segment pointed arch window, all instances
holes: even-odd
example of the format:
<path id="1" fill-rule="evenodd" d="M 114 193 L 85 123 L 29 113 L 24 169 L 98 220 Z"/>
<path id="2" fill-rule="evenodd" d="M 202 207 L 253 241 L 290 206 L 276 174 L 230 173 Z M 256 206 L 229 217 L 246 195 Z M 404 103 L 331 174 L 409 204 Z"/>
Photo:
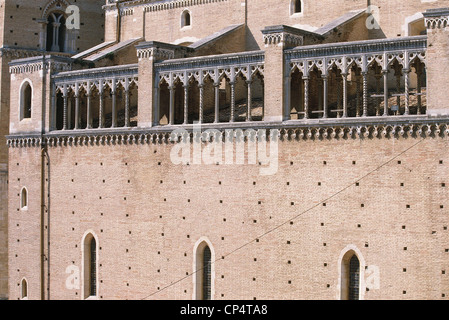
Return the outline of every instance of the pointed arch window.
<path id="1" fill-rule="evenodd" d="M 66 20 L 63 14 L 58 12 L 54 12 L 49 14 L 47 22 L 47 33 L 46 50 L 53 52 L 66 52 L 66 44 L 65 46 L 67 34 L 66 27 Z"/>
<path id="2" fill-rule="evenodd" d="M 28 208 L 28 192 L 26 188 L 24 187 L 23 187 L 20 194 L 20 206 L 21 210 L 27 210 Z"/>
<path id="3" fill-rule="evenodd" d="M 28 285 L 26 279 L 22 279 L 21 284 L 21 299 L 23 300 L 27 300 L 28 298 Z"/>
<path id="4" fill-rule="evenodd" d="M 97 296 L 97 242 L 95 238 L 92 234 L 88 234 L 85 238 L 84 243 L 84 298 L 91 298 Z"/>
<path id="5" fill-rule="evenodd" d="M 213 253 L 211 247 L 206 241 L 202 241 L 198 246 L 196 250 L 196 258 L 195 267 L 196 271 L 195 284 L 195 299 L 200 300 L 213 300 L 213 267 L 212 263 L 213 259 Z"/>
<path id="6" fill-rule="evenodd" d="M 25 81 L 22 85 L 20 92 L 20 120 L 29 119 L 31 118 L 32 110 L 32 99 L 33 91 L 31 85 L 29 81 Z"/>
<path id="7" fill-rule="evenodd" d="M 346 300 L 360 300 L 360 293 L 361 284 L 360 286 L 361 273 L 360 266 L 361 264 L 358 256 L 354 251 L 350 250 L 344 256 L 341 262 L 341 299 Z"/>

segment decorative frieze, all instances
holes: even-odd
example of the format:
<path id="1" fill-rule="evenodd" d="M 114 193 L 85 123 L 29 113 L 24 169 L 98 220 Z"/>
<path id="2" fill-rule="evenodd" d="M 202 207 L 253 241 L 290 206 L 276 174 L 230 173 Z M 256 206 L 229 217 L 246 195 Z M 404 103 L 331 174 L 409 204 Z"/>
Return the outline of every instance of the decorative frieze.
<path id="1" fill-rule="evenodd" d="M 437 9 L 430 9 L 423 13 L 424 18 L 426 27 L 429 29 L 440 29 L 448 27 L 449 21 L 449 8 L 441 8 Z"/>
<path id="2" fill-rule="evenodd" d="M 153 12 L 162 11 L 180 8 L 190 7 L 194 6 L 228 1 L 229 0 L 182 0 L 160 1 L 155 2 L 152 0 L 135 0 L 131 1 L 119 0 L 108 0 L 106 5 L 102 7 L 107 11 L 116 10 L 118 7 L 121 15 L 128 15 L 134 13 L 134 9 L 138 7 L 145 12 Z M 132 12 L 128 11 L 132 9 Z"/>
<path id="3" fill-rule="evenodd" d="M 235 127 L 230 128 L 226 127 L 216 128 L 212 131 L 195 131 L 186 126 L 190 141 L 202 139 L 206 141 L 229 141 L 230 138 L 247 140 L 254 136 L 272 137 L 271 131 L 276 132 L 279 141 L 294 141 L 298 142 L 310 140 L 322 141 L 331 140 L 368 139 L 396 139 L 419 138 L 449 138 L 449 123 L 420 121 L 416 123 L 380 123 L 343 125 L 339 124 L 279 127 L 254 127 L 242 128 L 246 135 L 241 137 Z M 67 147 L 111 145 L 152 144 L 172 144 L 186 138 L 175 134 L 175 137 L 171 131 L 160 131 L 132 132 L 120 130 L 102 132 L 67 133 L 69 132 L 30 137 L 22 136 L 7 136 L 7 144 L 10 148 L 39 147 L 44 143 L 50 147 Z M 233 136 L 228 136 L 231 131 Z"/>
<path id="4" fill-rule="evenodd" d="M 10 64 L 10 73 L 13 74 L 28 73 L 37 72 L 43 70 L 47 70 L 53 73 L 68 71 L 72 69 L 72 59 L 68 58 L 61 57 L 55 56 L 38 56 L 36 57 L 13 60 Z"/>
<path id="5" fill-rule="evenodd" d="M 149 48 L 137 49 L 137 55 L 139 59 L 148 59 L 153 58 L 156 60 L 161 60 L 174 59 L 175 55 L 175 54 L 174 50 L 158 48 L 157 47 L 153 47 Z"/>
<path id="6" fill-rule="evenodd" d="M 265 46 L 280 46 L 284 48 L 302 46 L 304 43 L 304 35 L 302 30 L 282 25 L 280 26 L 276 26 L 268 27 L 262 30 L 263 35 L 263 39 Z"/>

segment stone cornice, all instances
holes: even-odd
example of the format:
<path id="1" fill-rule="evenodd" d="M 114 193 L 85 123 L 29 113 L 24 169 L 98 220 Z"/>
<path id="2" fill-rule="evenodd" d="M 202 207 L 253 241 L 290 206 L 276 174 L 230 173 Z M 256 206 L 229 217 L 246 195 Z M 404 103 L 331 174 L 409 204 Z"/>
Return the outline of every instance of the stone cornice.
<path id="1" fill-rule="evenodd" d="M 437 9 L 430 9 L 424 12 L 423 15 L 425 20 L 425 24 L 428 29 L 442 28 L 446 28 L 449 24 L 449 8 L 439 8 Z"/>
<path id="2" fill-rule="evenodd" d="M 265 46 L 281 46 L 285 48 L 288 47 L 293 47 L 300 46 L 304 44 L 304 36 L 312 33 L 299 29 L 284 25 L 280 25 L 276 26 L 272 26 L 268 27 L 262 30 L 263 38 Z M 318 35 L 313 34 L 317 37 Z"/>
<path id="3" fill-rule="evenodd" d="M 326 56 L 339 56 L 366 53 L 373 53 L 412 50 L 427 50 L 427 36 L 413 36 L 411 37 L 407 37 L 388 39 L 380 39 L 348 42 L 312 45 L 286 50 L 285 53 L 287 59 L 291 59 Z"/>
<path id="4" fill-rule="evenodd" d="M 181 59 L 175 59 L 156 63 L 155 66 L 158 72 L 162 72 L 188 69 L 189 70 L 207 68 L 211 68 L 223 66 L 231 66 L 248 65 L 256 63 L 264 63 L 265 55 L 264 51 L 251 51 L 249 52 L 237 53 L 196 57 Z"/>
<path id="5" fill-rule="evenodd" d="M 197 132 L 192 125 L 184 126 L 168 126 L 143 129 L 136 128 L 130 129 L 110 129 L 57 131 L 42 135 L 38 134 L 19 134 L 7 136 L 7 144 L 10 148 L 23 147 L 40 147 L 44 143 L 50 147 L 75 146 L 113 145 L 146 144 L 170 144 L 175 142 L 180 136 L 173 140 L 173 130 L 187 132 L 192 139 L 207 136 L 207 141 L 219 137 L 228 137 L 238 138 L 243 130 L 245 139 L 260 133 L 267 137 L 271 137 L 274 131 L 278 139 L 282 141 L 294 141 L 298 142 L 310 140 L 320 141 L 333 140 L 368 139 L 397 139 L 420 138 L 449 138 L 449 119 L 437 118 L 433 119 L 425 117 L 398 117 L 402 119 L 370 121 L 359 121 L 355 119 L 340 123 L 336 121 L 326 123 L 289 121 L 277 124 L 261 123 L 230 124 L 210 125 L 205 124 L 201 126 L 201 131 Z"/>
<path id="6" fill-rule="evenodd" d="M 39 71 L 44 69 L 49 70 L 53 73 L 58 72 L 71 70 L 73 60 L 69 58 L 65 57 L 55 56 L 49 55 L 47 56 L 39 56 L 33 57 L 14 60 L 9 63 L 10 69 L 10 73 L 13 74 L 27 73 Z"/>
<path id="7" fill-rule="evenodd" d="M 202 5 L 211 3 L 224 2 L 229 0 L 133 0 L 129 1 L 123 0 L 109 0 L 107 4 L 102 8 L 107 11 L 119 9 L 121 15 L 130 15 L 134 14 L 134 8 L 141 7 L 144 12 L 151 12 L 167 10 L 196 6 L 197 5 Z"/>
<path id="8" fill-rule="evenodd" d="M 137 55 L 139 59 L 148 59 L 153 58 L 156 60 L 165 60 L 177 58 L 184 58 L 189 52 L 193 52 L 195 50 L 190 48 L 182 46 L 166 43 L 155 41 L 148 41 L 146 42 L 141 42 L 135 46 L 137 50 Z"/>

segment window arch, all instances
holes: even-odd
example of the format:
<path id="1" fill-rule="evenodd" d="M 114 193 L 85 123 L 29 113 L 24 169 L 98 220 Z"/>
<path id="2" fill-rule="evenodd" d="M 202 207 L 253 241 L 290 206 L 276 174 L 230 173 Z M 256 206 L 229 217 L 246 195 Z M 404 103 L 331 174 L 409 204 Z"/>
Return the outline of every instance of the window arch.
<path id="1" fill-rule="evenodd" d="M 181 28 L 182 28 L 186 27 L 191 26 L 192 22 L 191 14 L 189 10 L 185 10 L 182 12 L 181 19 Z"/>
<path id="2" fill-rule="evenodd" d="M 97 297 L 98 290 L 97 283 L 97 274 L 98 270 L 97 266 L 98 254 L 98 243 L 96 237 L 92 233 L 88 233 L 84 238 L 83 243 L 83 275 L 84 299 Z"/>
<path id="3" fill-rule="evenodd" d="M 364 276 L 364 269 L 365 264 L 360 252 L 355 246 L 348 246 L 342 253 L 340 263 L 340 300 L 359 300 L 363 298 L 363 294 L 365 289 Z"/>
<path id="4" fill-rule="evenodd" d="M 25 186 L 21 189 L 20 196 L 20 206 L 21 210 L 27 210 L 28 208 L 28 192 Z"/>
<path id="5" fill-rule="evenodd" d="M 213 265 L 214 257 L 214 252 L 212 247 L 210 243 L 207 239 L 203 239 L 198 242 L 196 246 L 195 251 L 194 258 L 195 256 L 194 267 L 195 276 L 194 279 L 194 299 L 199 300 L 212 300 L 214 292 L 214 263 Z"/>
<path id="6" fill-rule="evenodd" d="M 22 300 L 27 300 L 28 298 L 28 284 L 26 279 L 22 279 L 21 284 L 21 291 L 20 296 Z"/>
<path id="7" fill-rule="evenodd" d="M 290 6 L 290 13 L 291 15 L 298 14 L 303 12 L 303 5 L 302 0 L 292 0 Z"/>
<path id="8" fill-rule="evenodd" d="M 30 119 L 31 118 L 32 110 L 32 102 L 33 90 L 31 84 L 28 80 L 27 80 L 23 82 L 23 83 L 20 90 L 20 120 L 26 119 Z"/>

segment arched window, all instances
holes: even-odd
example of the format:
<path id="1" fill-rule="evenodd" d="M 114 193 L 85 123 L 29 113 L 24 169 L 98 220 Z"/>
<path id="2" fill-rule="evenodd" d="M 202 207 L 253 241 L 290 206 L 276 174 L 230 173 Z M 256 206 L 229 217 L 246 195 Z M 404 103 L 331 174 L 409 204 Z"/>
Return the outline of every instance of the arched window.
<path id="1" fill-rule="evenodd" d="M 184 27 L 191 26 L 191 12 L 190 14 L 189 10 L 184 10 L 181 17 L 181 25 L 182 29 Z"/>
<path id="2" fill-rule="evenodd" d="M 28 193 L 26 188 L 24 187 L 23 187 L 20 194 L 20 207 L 23 211 L 24 210 L 28 209 Z"/>
<path id="3" fill-rule="evenodd" d="M 26 279 L 22 279 L 21 284 L 21 299 L 24 300 L 28 299 L 28 287 Z"/>
<path id="4" fill-rule="evenodd" d="M 95 297 L 97 296 L 97 242 L 95 238 L 92 234 L 88 234 L 85 238 L 84 243 L 84 289 L 84 298 Z"/>
<path id="5" fill-rule="evenodd" d="M 49 14 L 47 22 L 47 33 L 46 50 L 54 52 L 66 52 L 65 43 L 67 34 L 66 29 L 66 19 L 62 13 L 53 12 Z"/>
<path id="6" fill-rule="evenodd" d="M 291 3 L 290 14 L 292 15 L 296 13 L 301 13 L 303 8 L 302 7 L 302 1 L 300 0 L 292 0 Z"/>
<path id="7" fill-rule="evenodd" d="M 206 241 L 202 241 L 197 247 L 196 250 L 195 273 L 196 271 L 195 284 L 195 298 L 198 300 L 213 300 L 213 267 L 212 263 L 213 259 L 213 254 L 210 245 Z"/>
<path id="8" fill-rule="evenodd" d="M 353 250 L 349 250 L 344 256 L 341 262 L 341 299 L 346 300 L 360 300 L 360 280 L 361 278 L 360 261 L 357 255 Z"/>
<path id="9" fill-rule="evenodd" d="M 31 118 L 32 108 L 32 89 L 31 84 L 27 81 L 23 83 L 23 84 L 20 91 L 20 120 L 26 119 L 30 119 Z"/>

